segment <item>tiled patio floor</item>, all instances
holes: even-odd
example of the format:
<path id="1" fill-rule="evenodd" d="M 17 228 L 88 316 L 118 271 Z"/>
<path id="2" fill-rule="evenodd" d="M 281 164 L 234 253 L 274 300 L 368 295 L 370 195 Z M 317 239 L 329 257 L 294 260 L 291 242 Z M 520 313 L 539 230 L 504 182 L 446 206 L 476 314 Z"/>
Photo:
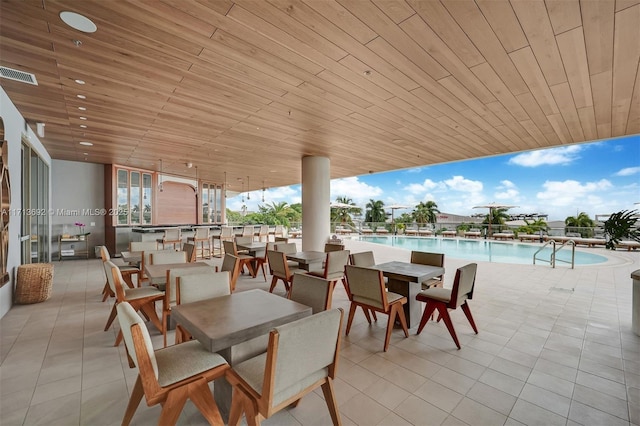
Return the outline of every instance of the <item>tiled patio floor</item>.
<path id="1" fill-rule="evenodd" d="M 430 322 L 419 337 L 413 328 L 407 339 L 396 329 L 388 352 L 382 353 L 386 316 L 369 326 L 359 310 L 350 335 L 343 340 L 336 390 L 343 424 L 372 425 L 488 425 L 545 424 L 640 425 L 640 338 L 631 332 L 631 272 L 640 268 L 640 252 L 613 252 L 614 260 L 605 266 L 559 267 L 479 263 L 474 299 L 470 303 L 480 333 L 475 336 L 460 309 L 451 313 L 463 349 L 457 350 L 443 323 Z M 104 333 L 103 329 L 113 300 L 101 304 L 99 295 L 105 280 L 100 260 L 55 262 L 54 295 L 45 303 L 14 307 L 0 322 L 0 425 L 101 425 L 120 424 L 137 371 L 129 368 L 123 346 L 113 347 L 118 325 Z M 331 424 L 321 391 L 306 396 L 297 408 L 281 412 L 264 423 L 275 425 L 312 425 Z M 409 251 L 349 240 L 346 247 L 356 253 L 374 247 L 377 262 L 409 259 Z M 147 408 L 143 402 L 134 417 L 134 424 L 157 424 L 159 407 Z M 206 424 L 190 402 L 180 418 L 180 424 Z M 269 287 L 262 278 L 241 277 L 237 290 Z M 337 286 L 332 305 L 348 310 L 349 304 L 342 286 Z M 447 258 L 445 279 L 450 287 L 455 268 L 468 262 Z M 162 336 L 150 326 L 156 348 L 162 346 Z M 589 249 L 603 254 L 603 249 Z"/>

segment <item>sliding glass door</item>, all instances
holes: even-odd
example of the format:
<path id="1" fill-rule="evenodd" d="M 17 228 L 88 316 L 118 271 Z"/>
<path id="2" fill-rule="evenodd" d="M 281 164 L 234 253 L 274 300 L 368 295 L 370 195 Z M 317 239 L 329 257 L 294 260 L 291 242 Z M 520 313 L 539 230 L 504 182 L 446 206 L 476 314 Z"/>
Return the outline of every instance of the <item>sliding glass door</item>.
<path id="1" fill-rule="evenodd" d="M 49 203 L 49 167 L 27 143 L 23 140 L 21 156 L 22 173 L 21 178 L 22 189 L 21 224 L 21 263 L 50 262 Z"/>

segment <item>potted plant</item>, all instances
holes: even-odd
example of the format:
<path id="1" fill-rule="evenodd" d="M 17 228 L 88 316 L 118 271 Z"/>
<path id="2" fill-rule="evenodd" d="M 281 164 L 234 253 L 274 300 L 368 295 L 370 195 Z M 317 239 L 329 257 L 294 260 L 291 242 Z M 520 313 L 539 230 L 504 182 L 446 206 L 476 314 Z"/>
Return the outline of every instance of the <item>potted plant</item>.
<path id="1" fill-rule="evenodd" d="M 640 242 L 640 231 L 636 223 L 640 219 L 636 210 L 629 211 L 623 210 L 624 211 L 617 212 L 611 215 L 608 220 L 604 222 L 604 233 L 606 240 L 606 249 L 616 250 L 615 249 L 622 239 L 628 239 Z"/>

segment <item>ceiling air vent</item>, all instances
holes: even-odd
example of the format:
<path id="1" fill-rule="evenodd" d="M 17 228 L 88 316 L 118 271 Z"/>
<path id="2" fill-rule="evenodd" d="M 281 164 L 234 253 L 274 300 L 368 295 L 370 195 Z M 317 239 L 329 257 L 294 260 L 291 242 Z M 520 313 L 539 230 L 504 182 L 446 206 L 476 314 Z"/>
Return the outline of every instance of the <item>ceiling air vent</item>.
<path id="1" fill-rule="evenodd" d="M 38 85 L 35 75 L 33 74 L 18 70 L 9 68 L 8 67 L 0 66 L 0 77 L 12 80 L 34 85 Z"/>

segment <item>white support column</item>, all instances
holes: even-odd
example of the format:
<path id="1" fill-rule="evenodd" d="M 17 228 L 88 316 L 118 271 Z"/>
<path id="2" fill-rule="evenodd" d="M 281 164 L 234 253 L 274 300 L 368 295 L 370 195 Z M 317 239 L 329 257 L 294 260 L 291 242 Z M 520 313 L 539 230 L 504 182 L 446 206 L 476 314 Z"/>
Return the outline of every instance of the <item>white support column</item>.
<path id="1" fill-rule="evenodd" d="M 329 158 L 323 157 L 308 156 L 302 158 L 302 250 L 309 251 L 307 250 L 324 251 L 324 245 L 330 233 L 330 162 Z"/>

